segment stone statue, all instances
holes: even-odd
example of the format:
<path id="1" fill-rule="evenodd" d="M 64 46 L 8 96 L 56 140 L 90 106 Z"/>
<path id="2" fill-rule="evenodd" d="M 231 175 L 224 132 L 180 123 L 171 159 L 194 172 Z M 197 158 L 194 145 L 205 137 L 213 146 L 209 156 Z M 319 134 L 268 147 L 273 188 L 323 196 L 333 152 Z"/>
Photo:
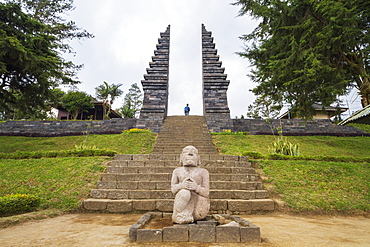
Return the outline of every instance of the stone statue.
<path id="1" fill-rule="evenodd" d="M 206 217 L 209 211 L 210 206 L 209 195 L 209 174 L 206 169 L 198 167 L 200 164 L 200 158 L 198 154 L 198 150 L 193 146 L 186 146 L 182 151 L 180 158 L 180 164 L 183 166 L 176 168 L 173 172 L 171 182 L 171 188 L 172 192 L 175 196 L 172 220 L 174 223 L 183 224 L 191 223 L 197 220 L 200 220 Z"/>

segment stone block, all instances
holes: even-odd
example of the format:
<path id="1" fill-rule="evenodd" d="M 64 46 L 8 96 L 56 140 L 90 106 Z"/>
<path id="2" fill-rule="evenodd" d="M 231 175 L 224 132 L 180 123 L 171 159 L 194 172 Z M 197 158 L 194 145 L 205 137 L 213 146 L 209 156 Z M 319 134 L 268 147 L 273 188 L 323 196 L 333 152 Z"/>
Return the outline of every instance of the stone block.
<path id="1" fill-rule="evenodd" d="M 228 202 L 226 200 L 222 200 L 212 199 L 210 202 L 210 210 L 215 211 L 223 210 L 227 210 L 228 208 Z"/>
<path id="2" fill-rule="evenodd" d="M 137 242 L 162 242 L 162 230 L 158 229 L 138 229 L 137 232 Z"/>
<path id="3" fill-rule="evenodd" d="M 130 200 L 113 200 L 107 202 L 107 211 L 114 213 L 119 212 L 131 212 L 132 210 L 132 201 Z"/>
<path id="4" fill-rule="evenodd" d="M 110 166 L 108 167 L 107 168 L 107 173 L 123 173 L 124 171 L 124 167 Z"/>
<path id="5" fill-rule="evenodd" d="M 252 201 L 252 210 L 258 210 L 273 211 L 275 208 L 274 201 L 270 199 L 256 199 Z"/>
<path id="6" fill-rule="evenodd" d="M 122 168 L 123 172 L 120 173 L 137 173 L 138 171 L 138 167 L 124 167 Z"/>
<path id="7" fill-rule="evenodd" d="M 234 191 L 233 192 L 233 196 L 232 198 L 238 199 L 242 199 L 247 200 L 256 198 L 255 197 L 255 191 L 236 190 Z"/>
<path id="8" fill-rule="evenodd" d="M 240 231 L 239 227 L 225 226 L 217 226 L 216 229 L 216 242 L 240 242 Z"/>
<path id="9" fill-rule="evenodd" d="M 117 182 L 117 186 L 116 184 L 117 189 L 134 190 L 138 189 L 138 182 L 136 181 L 128 182 L 124 182 L 121 181 Z"/>
<path id="10" fill-rule="evenodd" d="M 155 181 L 156 189 L 159 190 L 163 190 L 171 188 L 171 184 L 170 181 L 157 181 L 156 183 Z"/>
<path id="11" fill-rule="evenodd" d="M 240 211 L 238 212 L 244 211 L 248 211 L 252 209 L 252 201 L 248 200 L 229 200 L 228 203 L 228 210 L 233 211 Z"/>
<path id="12" fill-rule="evenodd" d="M 111 190 L 107 192 L 107 199 L 128 199 L 129 195 L 129 192 L 126 190 Z"/>
<path id="13" fill-rule="evenodd" d="M 137 241 L 137 231 L 141 226 L 141 224 L 134 224 L 130 227 L 129 232 L 129 237 L 130 241 L 134 242 Z"/>
<path id="14" fill-rule="evenodd" d="M 93 189 L 90 191 L 90 195 L 92 198 L 99 199 L 106 199 L 107 197 L 107 190 L 99 189 Z"/>
<path id="15" fill-rule="evenodd" d="M 260 228 L 256 226 L 252 225 L 254 226 L 248 227 L 240 227 L 240 232 L 241 242 L 261 242 Z"/>
<path id="16" fill-rule="evenodd" d="M 133 158 L 133 160 L 140 160 L 140 161 L 144 160 L 148 160 L 149 158 L 149 154 L 137 154 L 132 156 Z"/>
<path id="17" fill-rule="evenodd" d="M 129 193 L 128 197 L 131 199 L 150 199 L 151 197 L 151 191 L 147 190 L 132 190 L 134 191 L 129 191 Z"/>
<path id="18" fill-rule="evenodd" d="M 108 200 L 100 199 L 85 199 L 83 203 L 83 208 L 87 210 L 106 210 L 107 206 L 107 204 Z"/>
<path id="19" fill-rule="evenodd" d="M 156 183 L 154 182 L 143 182 L 145 181 L 141 182 L 139 180 L 138 185 L 138 189 L 145 190 L 155 190 L 156 188 Z"/>
<path id="20" fill-rule="evenodd" d="M 156 201 L 154 200 L 133 200 L 132 204 L 133 210 L 146 211 L 154 211 L 156 207 Z"/>
<path id="21" fill-rule="evenodd" d="M 131 181 L 135 181 L 135 177 L 134 175 L 136 174 L 117 174 L 117 181 L 120 182 Z"/>
<path id="22" fill-rule="evenodd" d="M 137 168 L 137 173 L 147 174 L 148 173 L 156 173 L 156 168 L 154 167 L 141 167 Z"/>
<path id="23" fill-rule="evenodd" d="M 190 224 L 189 227 L 189 242 L 207 242 L 211 243 L 216 241 L 216 227 L 212 225 L 200 225 Z"/>
<path id="24" fill-rule="evenodd" d="M 189 241 L 188 227 L 164 227 L 163 230 L 162 235 L 163 233 L 163 241 L 166 242 L 166 241 L 169 242 L 169 241 L 174 242 L 185 242 Z"/>
<path id="25" fill-rule="evenodd" d="M 174 204 L 173 200 L 156 200 L 156 210 L 164 212 L 172 212 L 173 210 L 173 202 Z"/>
<path id="26" fill-rule="evenodd" d="M 258 199 L 264 199 L 269 197 L 268 192 L 269 191 L 263 190 L 258 190 L 256 191 L 255 192 L 255 198 Z"/>
<path id="27" fill-rule="evenodd" d="M 101 181 L 104 182 L 116 182 L 117 179 L 116 174 L 109 174 L 105 173 L 107 174 L 102 174 Z"/>

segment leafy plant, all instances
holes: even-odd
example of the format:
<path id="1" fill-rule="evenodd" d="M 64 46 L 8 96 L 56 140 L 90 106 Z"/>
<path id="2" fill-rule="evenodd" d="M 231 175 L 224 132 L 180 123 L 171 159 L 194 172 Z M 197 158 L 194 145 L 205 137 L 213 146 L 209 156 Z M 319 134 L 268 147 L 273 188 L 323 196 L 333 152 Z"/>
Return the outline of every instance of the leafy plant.
<path id="1" fill-rule="evenodd" d="M 283 137 L 279 137 L 276 141 L 272 143 L 272 146 L 269 146 L 269 153 L 272 154 L 279 154 L 293 156 L 298 156 L 300 153 L 298 144 L 294 144 L 290 142 L 285 138 Z"/>

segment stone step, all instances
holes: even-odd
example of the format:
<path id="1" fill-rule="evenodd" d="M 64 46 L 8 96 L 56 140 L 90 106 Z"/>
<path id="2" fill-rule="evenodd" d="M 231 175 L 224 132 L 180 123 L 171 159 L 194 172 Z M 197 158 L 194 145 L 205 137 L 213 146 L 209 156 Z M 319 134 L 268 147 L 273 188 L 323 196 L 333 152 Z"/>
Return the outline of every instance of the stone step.
<path id="1" fill-rule="evenodd" d="M 170 154 L 166 155 L 150 154 L 134 154 L 136 155 L 128 154 L 118 154 L 114 156 L 114 160 L 156 160 L 160 161 L 175 160 L 179 160 L 180 154 Z M 209 155 L 205 155 L 200 157 L 202 162 L 207 161 L 215 161 L 219 162 L 230 161 L 247 161 L 249 160 L 247 156 L 222 155 L 215 154 L 211 154 Z"/>
<path id="2" fill-rule="evenodd" d="M 171 185 L 171 181 L 105 181 L 98 181 L 98 189 L 130 189 L 134 190 L 143 189 L 153 189 L 161 190 L 168 189 Z M 245 182 L 237 181 L 210 181 L 210 187 L 214 189 L 227 189 L 232 190 L 230 189 L 243 190 L 262 190 L 263 186 L 261 181 L 249 181 Z"/>
<path id="3" fill-rule="evenodd" d="M 113 200 L 122 199 L 175 199 L 171 191 L 172 190 L 134 190 L 112 189 L 93 189 L 90 193 L 90 197 L 97 199 L 115 199 Z M 245 200 L 254 199 L 264 199 L 268 198 L 268 192 L 265 190 L 210 190 L 210 199 L 241 199 Z"/>
<path id="4" fill-rule="evenodd" d="M 171 167 L 176 168 L 174 167 L 179 167 L 180 161 L 178 160 L 114 160 L 109 162 L 109 166 L 116 167 Z M 222 161 L 201 160 L 201 164 L 200 167 L 207 168 L 222 168 L 241 167 L 250 168 L 252 163 L 248 162 L 225 161 L 223 161 Z"/>
<path id="5" fill-rule="evenodd" d="M 171 179 L 172 173 L 105 173 L 101 175 L 101 181 L 104 182 L 127 181 L 139 181 L 143 182 L 156 181 L 170 181 Z M 253 179 L 252 177 L 253 171 L 255 175 L 255 171 L 253 170 L 248 173 L 251 175 L 237 174 L 210 174 L 210 181 L 219 181 L 242 182 L 249 182 L 258 179 L 257 173 Z"/>
<path id="6" fill-rule="evenodd" d="M 173 199 L 124 199 L 120 200 L 102 199 L 88 198 L 83 203 L 83 208 L 87 210 L 104 211 L 115 213 L 141 211 L 151 211 L 172 212 L 173 208 Z M 250 214 L 259 211 L 273 211 L 275 207 L 274 201 L 270 199 L 253 199 L 249 200 L 227 199 L 211 199 L 210 202 L 211 203 L 210 214 L 215 213 L 242 214 Z"/>
<path id="7" fill-rule="evenodd" d="M 153 167 L 131 166 L 108 166 L 106 169 L 106 173 L 110 174 L 111 173 L 117 174 L 134 173 L 144 174 L 147 173 L 153 174 L 154 173 L 171 173 L 172 175 L 173 170 L 180 166 L 160 167 Z M 255 174 L 255 170 L 251 168 L 245 167 L 208 167 L 207 169 L 210 174 L 239 174 L 245 176 L 252 176 L 257 177 L 257 174 Z"/>

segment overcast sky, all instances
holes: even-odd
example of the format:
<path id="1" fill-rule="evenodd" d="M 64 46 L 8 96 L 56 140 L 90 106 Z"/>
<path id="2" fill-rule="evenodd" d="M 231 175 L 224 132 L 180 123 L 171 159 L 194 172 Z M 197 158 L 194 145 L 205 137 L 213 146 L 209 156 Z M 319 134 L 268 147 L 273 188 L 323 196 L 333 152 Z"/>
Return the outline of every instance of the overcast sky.
<path id="1" fill-rule="evenodd" d="M 247 16 L 238 17 L 239 7 L 230 5 L 232 1 L 222 0 L 111 0 L 75 0 L 75 10 L 69 13 L 67 18 L 75 21 L 77 25 L 95 35 L 95 38 L 82 41 L 73 41 L 71 45 L 76 53 L 75 57 L 68 57 L 77 64 L 83 63 L 84 67 L 78 76 L 83 83 L 78 85 L 78 89 L 95 96 L 95 88 L 105 81 L 109 83 L 124 84 L 121 88 L 125 95 L 132 84 L 137 83 L 141 88 L 141 81 L 148 68 L 161 32 L 165 31 L 167 26 L 171 24 L 170 45 L 169 88 L 169 104 L 168 115 L 182 115 L 185 104 L 189 103 L 191 110 L 190 115 L 203 115 L 202 96 L 201 50 L 201 23 L 205 24 L 207 30 L 212 32 L 220 60 L 230 81 L 228 92 L 228 102 L 232 117 L 246 115 L 248 105 L 254 101 L 254 95 L 248 91 L 255 86 L 247 76 L 250 70 L 248 61 L 234 53 L 243 51 L 243 42 L 238 38 L 242 35 L 249 33 L 256 27 L 256 21 Z M 123 96 L 114 103 L 114 108 L 122 107 L 123 102 Z"/>

